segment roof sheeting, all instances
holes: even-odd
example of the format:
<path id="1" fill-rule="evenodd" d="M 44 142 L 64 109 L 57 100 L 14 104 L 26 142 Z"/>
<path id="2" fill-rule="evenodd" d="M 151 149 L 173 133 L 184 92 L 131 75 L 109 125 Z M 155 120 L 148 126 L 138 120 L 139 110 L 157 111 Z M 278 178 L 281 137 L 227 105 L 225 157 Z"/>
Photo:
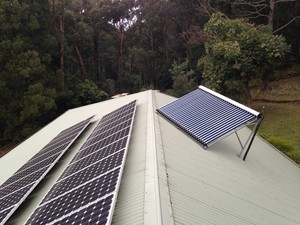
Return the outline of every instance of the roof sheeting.
<path id="1" fill-rule="evenodd" d="M 113 218 L 112 224 L 152 224 L 158 218 L 146 219 L 148 214 L 161 216 L 160 224 L 168 224 L 172 221 L 176 224 L 257 224 L 261 225 L 278 224 L 300 224 L 300 169 L 275 149 L 259 137 L 254 140 L 251 155 L 246 162 L 236 156 L 239 150 L 239 144 L 233 134 L 210 147 L 210 151 L 203 151 L 199 144 L 171 124 L 165 119 L 155 113 L 156 109 L 176 99 L 158 92 L 148 91 L 124 97 L 70 110 L 20 145 L 6 156 L 0 159 L 0 171 L 8 172 L 0 177 L 1 183 L 15 170 L 23 164 L 24 150 L 29 157 L 35 153 L 37 148 L 50 139 L 66 126 L 72 124 L 84 117 L 96 114 L 95 121 L 100 120 L 104 115 L 137 98 L 136 115 L 121 183 Z M 14 214 L 8 224 L 23 224 L 32 212 L 41 199 L 51 187 L 92 131 L 94 124 L 91 125 L 84 134 L 68 153 L 68 157 L 61 161 L 52 173 L 50 177 L 37 187 L 38 191 L 27 200 Z M 152 168 L 156 167 L 157 171 L 151 182 L 157 183 L 158 195 L 152 198 L 148 197 L 146 174 L 150 175 L 148 170 L 152 167 L 148 163 L 153 163 Z M 159 212 L 154 213 L 145 201 L 150 198 L 153 204 L 159 204 Z M 248 138 L 250 130 L 244 128 L 238 131 L 242 141 Z M 156 153 L 152 154 L 146 153 L 151 149 Z M 148 121 L 152 116 L 152 123 Z"/>

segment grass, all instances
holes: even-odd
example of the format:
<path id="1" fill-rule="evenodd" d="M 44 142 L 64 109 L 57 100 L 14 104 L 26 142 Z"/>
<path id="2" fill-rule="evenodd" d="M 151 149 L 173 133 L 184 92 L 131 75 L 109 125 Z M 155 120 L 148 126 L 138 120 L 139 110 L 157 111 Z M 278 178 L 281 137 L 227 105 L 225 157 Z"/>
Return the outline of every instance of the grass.
<path id="1" fill-rule="evenodd" d="M 259 92 L 254 89 L 254 98 L 268 100 L 268 102 L 254 101 L 253 108 L 263 113 L 265 118 L 259 130 L 259 134 L 289 157 L 297 163 L 300 164 L 300 84 L 300 76 L 284 79 L 272 82 L 269 89 L 264 92 Z M 287 102 L 283 103 L 277 101 L 285 101 Z"/>
<path id="2" fill-rule="evenodd" d="M 259 87 L 254 88 L 252 92 L 254 99 L 264 99 L 276 101 L 291 101 L 300 100 L 300 77 L 298 74 L 298 76 L 287 78 L 282 79 L 277 81 L 271 82 L 268 88 L 268 89 L 263 92 L 259 91 Z"/>

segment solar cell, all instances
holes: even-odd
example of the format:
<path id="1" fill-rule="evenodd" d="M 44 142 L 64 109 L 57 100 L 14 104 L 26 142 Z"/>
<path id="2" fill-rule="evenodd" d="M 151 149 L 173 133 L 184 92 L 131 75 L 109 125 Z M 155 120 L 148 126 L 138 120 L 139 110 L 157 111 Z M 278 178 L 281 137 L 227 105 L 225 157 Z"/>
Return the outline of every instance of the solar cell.
<path id="1" fill-rule="evenodd" d="M 37 163 L 42 160 L 52 156 L 54 155 L 58 155 L 67 148 L 70 144 L 70 142 L 67 142 L 58 147 L 54 149 L 48 149 L 48 151 L 39 152 L 28 161 L 29 164 L 32 165 Z M 25 167 L 27 163 L 23 166 Z"/>
<path id="2" fill-rule="evenodd" d="M 78 153 L 71 162 L 71 164 L 76 162 L 79 160 L 84 160 L 86 156 L 87 157 L 95 157 L 94 160 L 97 161 L 107 156 L 116 152 L 121 149 L 124 149 L 126 146 L 127 136 L 124 137 L 104 147 L 98 147 L 101 145 L 98 145 L 99 142 L 93 145 L 91 145 L 87 147 Z"/>
<path id="3" fill-rule="evenodd" d="M 107 224 L 111 219 L 114 205 L 116 200 L 116 196 L 121 177 L 133 122 L 136 106 L 136 100 L 104 116 L 95 128 L 87 140 L 82 146 L 76 155 L 42 201 L 31 217 L 29 219 L 26 224 Z"/>
<path id="4" fill-rule="evenodd" d="M 78 224 L 92 224 L 103 225 L 107 223 L 109 214 L 109 211 L 112 203 L 113 195 L 109 195 L 108 197 L 104 198 L 104 199 L 91 204 L 89 206 L 64 217 L 60 220 L 55 221 L 53 224 L 61 225 Z"/>
<path id="5" fill-rule="evenodd" d="M 22 179 L 15 180 L 14 177 L 11 177 L 8 181 L 4 183 L 2 188 L 0 190 L 0 199 L 9 194 L 17 190 L 22 188 L 27 185 L 36 182 L 41 176 L 41 175 L 45 173 L 45 171 L 49 168 L 45 167 L 43 168 L 42 168 L 37 171 L 26 176 L 21 178 Z"/>
<path id="6" fill-rule="evenodd" d="M 100 148 L 105 146 L 123 137 L 128 135 L 130 130 L 130 126 L 120 130 L 118 130 L 114 133 L 107 136 L 100 135 L 96 136 L 94 136 L 86 142 L 86 145 L 84 147 L 88 146 L 95 143 L 99 143 L 99 146 Z"/>
<path id="7" fill-rule="evenodd" d="M 4 224 L 10 216 L 19 206 L 21 204 L 34 188 L 43 178 L 80 134 L 87 126 L 90 122 L 93 117 L 91 117 L 67 129 L 66 129 L 60 133 L 50 142 L 26 163 L 12 176 L 0 186 L 0 211 L 4 211 L 0 216 L 0 224 Z"/>
<path id="8" fill-rule="evenodd" d="M 11 207 L 1 211 L 0 209 L 0 221 L 4 221 L 4 220 L 11 212 L 13 208 L 13 206 Z"/>
<path id="9" fill-rule="evenodd" d="M 63 194 L 56 198 L 50 199 L 50 201 L 44 203 L 35 211 L 34 216 L 25 224 L 47 224 L 52 222 L 82 208 L 86 208 L 92 203 L 99 200 L 115 190 L 119 174 L 119 168 L 109 173 L 83 185 L 73 189 Z"/>
<path id="10" fill-rule="evenodd" d="M 114 154 L 114 155 L 103 160 L 95 163 L 92 165 L 87 167 L 83 164 L 77 163 L 73 166 L 68 169 L 67 170 L 63 175 L 65 178 L 59 180 L 53 187 L 55 190 L 55 192 L 50 192 L 48 196 L 45 196 L 47 200 L 52 198 L 85 183 L 121 165 L 124 154 L 124 150 Z M 83 170 L 82 167 L 85 167 Z M 59 189 L 60 191 L 57 190 Z"/>
<path id="11" fill-rule="evenodd" d="M 57 153 L 53 155 L 48 157 L 48 158 L 37 160 L 39 161 L 30 161 L 27 163 L 19 170 L 15 173 L 14 177 L 22 177 L 26 175 L 27 174 L 32 173 L 38 170 L 39 169 L 51 164 L 57 159 L 59 153 Z"/>
<path id="12" fill-rule="evenodd" d="M 33 186 L 33 184 L 30 184 L 24 187 L 23 188 L 11 193 L 0 200 L 0 211 L 7 208 L 17 204 L 27 193 Z"/>
<path id="13" fill-rule="evenodd" d="M 263 117 L 261 114 L 228 98 L 210 90 L 202 86 L 201 85 L 198 89 L 158 109 L 157 112 L 159 113 L 170 121 L 176 126 L 191 136 L 201 144 L 205 149 L 229 134 L 249 124 L 259 120 Z"/>

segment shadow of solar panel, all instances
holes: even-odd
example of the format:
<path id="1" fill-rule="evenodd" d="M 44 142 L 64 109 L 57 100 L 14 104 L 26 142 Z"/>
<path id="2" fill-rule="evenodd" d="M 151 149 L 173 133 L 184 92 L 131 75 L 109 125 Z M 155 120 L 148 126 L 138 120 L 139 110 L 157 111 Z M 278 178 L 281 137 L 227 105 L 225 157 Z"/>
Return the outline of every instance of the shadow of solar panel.
<path id="1" fill-rule="evenodd" d="M 0 206 L 7 207 L 6 209 L 1 209 L 1 211 L 7 212 L 5 217 L 1 221 L 0 219 L 0 224 L 4 224 L 10 216 L 26 198 L 34 188 L 38 184 L 64 153 L 76 139 L 80 135 L 90 122 L 93 117 L 91 117 L 67 129 L 66 129 L 60 133 L 42 149 L 26 163 L 12 176 L 0 186 L 0 199 L 1 203 Z"/>
<path id="2" fill-rule="evenodd" d="M 230 133 L 256 120 L 259 115 L 259 113 L 210 90 L 202 86 L 198 89 L 158 109 L 156 111 L 172 122 L 176 126 L 191 136 L 201 144 L 205 149 Z"/>
<path id="3" fill-rule="evenodd" d="M 88 221 L 90 222 L 86 224 L 94 224 L 89 221 L 92 221 L 105 224 L 111 220 L 114 205 L 116 201 L 116 196 L 121 177 L 126 155 L 136 107 L 136 100 L 104 116 L 97 125 L 94 130 L 57 181 L 43 200 L 37 209 L 29 219 L 26 224 L 43 224 L 47 223 L 56 224 L 63 224 L 69 222 Z M 94 212 L 99 212 L 98 215 L 89 215 L 85 212 L 89 211 Z M 79 215 L 86 215 L 82 217 Z"/>

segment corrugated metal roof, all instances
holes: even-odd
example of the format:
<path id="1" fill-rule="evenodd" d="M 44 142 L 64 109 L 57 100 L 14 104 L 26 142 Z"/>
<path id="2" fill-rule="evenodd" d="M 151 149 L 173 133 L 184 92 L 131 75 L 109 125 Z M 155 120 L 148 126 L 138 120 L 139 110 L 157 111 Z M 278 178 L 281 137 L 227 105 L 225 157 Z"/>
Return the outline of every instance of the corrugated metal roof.
<path id="1" fill-rule="evenodd" d="M 251 154 L 246 162 L 237 157 L 239 146 L 235 136 L 232 135 L 213 146 L 208 150 L 202 150 L 197 143 L 186 137 L 178 130 L 174 130 L 171 124 L 163 118 L 159 118 L 160 127 L 164 142 L 164 150 L 167 168 L 172 205 L 176 224 L 300 224 L 300 206 L 299 202 L 300 198 L 300 169 L 292 163 L 258 137 L 255 140 Z M 246 138 L 250 131 L 246 127 L 239 132 L 242 137 Z M 280 168 L 284 166 L 286 174 Z"/>
<path id="2" fill-rule="evenodd" d="M 137 98 L 137 109 L 122 180 L 113 219 L 113 224 L 249 224 L 300 224 L 300 169 L 262 139 L 256 137 L 246 162 L 237 157 L 240 147 L 235 135 L 231 135 L 212 146 L 207 150 L 203 150 L 199 144 L 176 128 L 165 119 L 155 113 L 156 109 L 170 102 L 176 98 L 154 91 L 148 91 L 70 110 L 45 127 L 5 156 L 0 159 L 0 171 L 6 171 L 1 173 L 0 183 L 4 182 L 8 177 L 58 133 L 66 127 L 79 121 L 87 116 L 96 114 L 95 121 L 115 109 Z M 35 206 L 45 194 L 93 129 L 91 126 L 72 148 L 51 174 L 38 188 L 13 216 L 9 224 L 21 224 L 32 212 Z M 239 131 L 239 135 L 243 142 L 248 138 L 250 130 L 245 128 Z M 153 187 L 157 189 L 156 193 L 153 198 L 149 197 Z M 145 201 L 151 199 L 150 203 Z"/>

